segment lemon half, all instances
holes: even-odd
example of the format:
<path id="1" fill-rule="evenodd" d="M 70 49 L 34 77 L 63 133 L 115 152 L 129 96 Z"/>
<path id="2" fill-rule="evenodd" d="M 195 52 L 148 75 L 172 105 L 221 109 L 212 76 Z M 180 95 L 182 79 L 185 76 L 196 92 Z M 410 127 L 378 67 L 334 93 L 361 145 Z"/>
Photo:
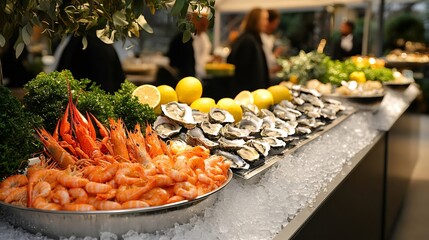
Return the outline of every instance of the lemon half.
<path id="1" fill-rule="evenodd" d="M 147 104 L 151 107 L 154 108 L 158 106 L 160 102 L 161 98 L 161 96 L 160 92 L 157 87 L 154 86 L 149 84 L 143 84 L 145 85 L 138 86 L 132 93 L 133 96 L 136 96 L 141 104 Z"/>

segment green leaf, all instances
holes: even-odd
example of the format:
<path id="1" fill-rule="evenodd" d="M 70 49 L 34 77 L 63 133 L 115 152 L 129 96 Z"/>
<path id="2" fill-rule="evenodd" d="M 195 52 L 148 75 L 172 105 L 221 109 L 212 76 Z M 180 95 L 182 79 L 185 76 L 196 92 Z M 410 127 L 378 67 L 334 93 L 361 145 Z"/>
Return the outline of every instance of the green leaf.
<path id="1" fill-rule="evenodd" d="M 17 58 L 20 56 L 25 46 L 24 42 L 19 42 L 14 49 L 15 49 L 16 57 Z"/>
<path id="2" fill-rule="evenodd" d="M 192 34 L 190 30 L 185 30 L 183 33 L 182 43 L 183 41 L 184 43 L 190 40 L 191 37 L 191 33 Z"/>
<path id="3" fill-rule="evenodd" d="M 86 36 L 83 36 L 82 39 L 82 43 L 83 47 L 82 50 L 85 50 L 86 49 L 88 45 L 88 41 Z"/>
<path id="4" fill-rule="evenodd" d="M 31 24 L 29 23 L 25 25 L 23 29 L 22 27 L 22 36 L 23 42 L 27 45 L 29 45 L 31 40 L 31 35 L 33 30 Z"/>
<path id="5" fill-rule="evenodd" d="M 181 12 L 184 6 L 185 6 L 186 0 L 176 0 L 175 4 L 174 5 L 171 10 L 171 15 L 176 16 L 180 15 Z"/>
<path id="6" fill-rule="evenodd" d="M 113 15 L 113 21 L 114 25 L 124 27 L 122 26 L 126 26 L 128 25 L 128 21 L 127 23 L 126 18 L 125 13 L 124 13 L 120 11 L 116 11 Z"/>
<path id="7" fill-rule="evenodd" d="M 3 35 L 0 33 L 0 47 L 4 47 L 6 42 L 6 41 Z"/>

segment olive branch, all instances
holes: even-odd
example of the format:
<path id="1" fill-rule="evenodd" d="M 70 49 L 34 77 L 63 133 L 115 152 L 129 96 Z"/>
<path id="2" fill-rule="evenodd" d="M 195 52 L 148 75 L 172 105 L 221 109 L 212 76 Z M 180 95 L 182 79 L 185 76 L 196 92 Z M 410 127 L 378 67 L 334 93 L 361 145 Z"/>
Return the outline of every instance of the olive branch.
<path id="1" fill-rule="evenodd" d="M 213 22 L 215 0 L 2 0 L 0 3 L 0 47 L 5 46 L 10 40 L 14 33 L 18 32 L 18 38 L 13 44 L 17 58 L 21 54 L 25 46 L 30 44 L 34 26 L 40 26 L 43 30 L 42 34 L 46 35 L 51 40 L 57 38 L 63 38 L 69 35 L 79 36 L 83 36 L 82 42 L 85 49 L 87 45 L 86 34 L 90 31 L 95 31 L 98 38 L 107 44 L 111 44 L 118 40 L 123 40 L 129 37 L 139 37 L 140 31 L 144 30 L 149 33 L 154 32 L 143 15 L 143 10 L 149 9 L 152 14 L 159 10 L 163 9 L 168 10 L 171 15 L 177 17 L 176 27 L 184 32 L 184 41 L 189 40 L 195 29 L 192 23 L 187 17 L 188 10 L 199 11 L 203 9 L 209 9 L 208 19 Z"/>

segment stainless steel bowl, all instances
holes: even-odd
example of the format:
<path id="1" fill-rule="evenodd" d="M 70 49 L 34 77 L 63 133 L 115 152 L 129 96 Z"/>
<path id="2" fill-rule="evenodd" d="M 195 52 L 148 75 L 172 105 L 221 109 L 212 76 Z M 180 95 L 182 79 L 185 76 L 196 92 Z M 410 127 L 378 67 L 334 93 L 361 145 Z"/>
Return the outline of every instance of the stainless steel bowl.
<path id="1" fill-rule="evenodd" d="M 81 237 L 89 236 L 92 237 L 99 237 L 102 232 L 110 232 L 120 236 L 131 230 L 142 233 L 149 233 L 173 227 L 176 222 L 180 224 L 188 222 L 191 217 L 202 212 L 205 209 L 213 205 L 217 199 L 217 193 L 227 185 L 231 181 L 233 173 L 229 170 L 228 179 L 224 184 L 212 192 L 199 196 L 192 200 L 188 200 L 160 206 L 144 208 L 103 211 L 78 212 L 62 211 L 51 211 L 20 207 L 0 202 L 0 211 L 3 215 L 3 218 L 16 227 L 20 227 L 32 233 L 40 233 L 51 238 L 68 237 L 72 236 Z"/>

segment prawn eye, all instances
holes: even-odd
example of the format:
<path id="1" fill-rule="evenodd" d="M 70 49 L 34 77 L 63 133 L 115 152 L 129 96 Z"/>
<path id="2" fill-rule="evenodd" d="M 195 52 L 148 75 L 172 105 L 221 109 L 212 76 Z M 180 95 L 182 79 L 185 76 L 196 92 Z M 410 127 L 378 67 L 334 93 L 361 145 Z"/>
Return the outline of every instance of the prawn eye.
<path id="1" fill-rule="evenodd" d="M 47 136 L 43 136 L 44 140 L 48 141 L 49 139 Z"/>

